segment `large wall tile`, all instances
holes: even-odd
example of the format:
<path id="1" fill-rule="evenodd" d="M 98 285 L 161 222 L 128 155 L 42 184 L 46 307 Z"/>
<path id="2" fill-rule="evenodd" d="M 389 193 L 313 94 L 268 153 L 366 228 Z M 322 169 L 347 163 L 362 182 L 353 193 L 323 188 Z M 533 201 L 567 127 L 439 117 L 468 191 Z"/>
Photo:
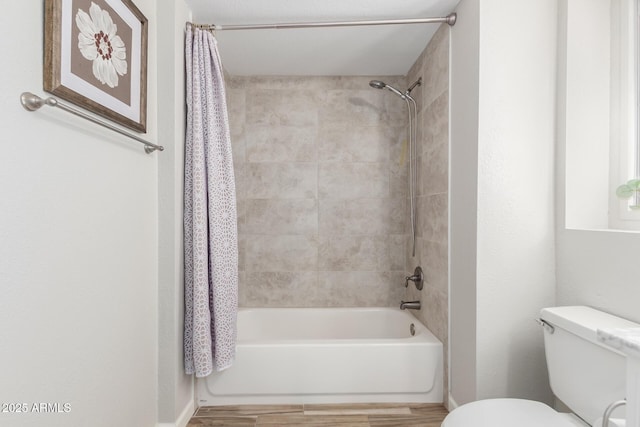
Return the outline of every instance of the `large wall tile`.
<path id="1" fill-rule="evenodd" d="M 243 200 L 246 196 L 247 183 L 245 175 L 245 171 L 246 167 L 244 162 L 238 162 L 233 165 L 234 171 L 234 175 L 236 192 L 236 196 L 237 200 Z"/>
<path id="2" fill-rule="evenodd" d="M 391 147 L 397 138 L 397 129 L 386 126 L 352 126 L 344 124 L 339 126 L 332 125 L 328 127 L 321 127 L 318 136 L 318 159 L 322 162 L 388 162 Z"/>
<path id="3" fill-rule="evenodd" d="M 418 217 L 419 235 L 430 241 L 446 244 L 448 240 L 448 195 L 445 193 L 428 196 L 418 197 Z"/>
<path id="4" fill-rule="evenodd" d="M 318 106 L 325 97 L 324 91 L 294 90 L 290 91 L 261 89 L 248 89 L 246 93 L 246 119 L 247 125 L 272 125 L 299 126 L 303 127 L 314 126 L 318 125 Z"/>
<path id="5" fill-rule="evenodd" d="M 245 163 L 246 192 L 245 197 L 254 199 L 265 198 L 283 199 L 290 198 L 315 198 L 317 193 L 317 171 L 316 163 Z"/>
<path id="6" fill-rule="evenodd" d="M 313 162 L 317 161 L 317 146 L 316 139 L 317 131 L 315 127 L 302 127 L 253 125 L 246 128 L 245 135 L 246 157 L 246 162 Z"/>
<path id="7" fill-rule="evenodd" d="M 296 234 L 315 235 L 318 231 L 318 211 L 316 199 L 248 199 L 243 202 L 245 207 L 244 216 L 245 220 L 243 232 L 249 234 L 262 234 L 277 235 Z"/>
<path id="8" fill-rule="evenodd" d="M 246 272 L 241 288 L 244 289 L 239 298 L 239 305 L 245 307 L 307 307 L 322 306 L 322 299 L 318 297 L 318 276 L 316 271 L 311 272 Z"/>
<path id="9" fill-rule="evenodd" d="M 245 114 L 246 108 L 246 94 L 244 89 L 227 89 L 226 96 L 227 94 L 227 106 L 230 130 L 230 134 L 232 139 L 244 131 L 246 120 Z"/>
<path id="10" fill-rule="evenodd" d="M 448 311 L 448 296 L 446 292 L 434 291 L 429 293 L 428 297 L 424 298 L 425 310 L 420 311 L 423 316 L 422 320 L 427 326 L 441 341 L 447 339 Z"/>
<path id="11" fill-rule="evenodd" d="M 449 36 L 451 29 L 447 26 L 441 26 L 437 31 L 427 47 L 426 58 L 424 65 L 424 71 L 425 75 L 423 79 L 425 85 L 423 90 L 424 96 L 424 105 L 429 105 L 443 92 L 448 89 L 449 83 Z"/>
<path id="12" fill-rule="evenodd" d="M 383 112 L 381 117 L 382 123 L 388 123 L 394 126 L 397 126 L 408 123 L 409 117 L 409 108 L 406 102 L 399 97 L 392 94 L 386 93 L 383 99 Z M 397 89 L 403 91 L 406 89 L 402 86 L 398 86 Z"/>
<path id="13" fill-rule="evenodd" d="M 367 271 L 389 271 L 391 266 L 390 251 L 390 243 L 387 236 L 350 236 L 334 235 L 320 237 L 319 258 L 319 270 L 344 271 L 364 270 Z"/>
<path id="14" fill-rule="evenodd" d="M 385 163 L 321 163 L 319 166 L 319 173 L 318 180 L 319 194 L 321 198 L 338 198 L 347 199 L 381 197 L 389 197 L 389 166 Z"/>
<path id="15" fill-rule="evenodd" d="M 233 162 L 234 166 L 244 164 L 246 157 L 246 153 L 245 134 L 244 130 L 236 135 L 231 136 L 231 143 Z"/>
<path id="16" fill-rule="evenodd" d="M 246 216 L 246 208 L 247 202 L 245 199 L 237 197 L 236 203 L 237 217 L 237 231 L 239 236 L 246 234 L 245 222 Z"/>
<path id="17" fill-rule="evenodd" d="M 253 235 L 247 234 L 244 241 L 245 251 L 245 271 L 279 272 L 286 271 L 317 271 L 318 245 L 317 237 L 313 236 L 291 235 Z"/>
<path id="18" fill-rule="evenodd" d="M 243 89 L 243 90 L 247 88 L 247 77 L 243 76 L 235 76 L 229 75 L 225 72 L 224 76 L 226 89 L 227 93 L 227 97 L 229 98 L 229 91 L 232 89 Z"/>
<path id="19" fill-rule="evenodd" d="M 246 272 L 239 270 L 238 275 L 238 305 L 241 307 L 246 306 L 246 301 L 249 297 L 248 292 L 249 288 L 245 286 L 246 280 Z"/>
<path id="20" fill-rule="evenodd" d="M 448 293 L 448 245 L 445 243 L 439 243 L 427 240 L 421 240 L 421 253 L 425 255 L 422 258 L 423 261 L 421 267 L 423 268 L 425 279 L 425 288 L 443 293 Z"/>
<path id="21" fill-rule="evenodd" d="M 321 107 L 319 111 L 319 119 L 321 127 L 326 127 L 347 124 L 358 126 L 375 126 L 381 123 L 386 112 L 385 99 L 387 95 L 371 88 L 356 91 L 352 90 L 331 90 L 327 92 L 327 98 L 325 103 Z"/>
<path id="22" fill-rule="evenodd" d="M 405 246 L 405 255 L 407 263 L 406 266 L 406 272 L 413 272 L 416 266 L 421 266 L 423 262 L 424 258 L 422 255 L 422 249 L 424 245 L 423 243 L 424 239 L 420 236 L 416 236 L 415 249 L 415 255 L 413 249 L 413 243 L 411 235 L 407 235 Z"/>
<path id="23" fill-rule="evenodd" d="M 399 272 L 339 271 L 320 271 L 318 277 L 318 287 L 324 294 L 328 307 L 345 307 L 354 306 L 358 307 L 375 306 L 394 306 L 399 305 L 404 289 L 403 274 Z"/>
<path id="24" fill-rule="evenodd" d="M 447 192 L 448 188 L 449 139 L 448 128 L 448 91 L 445 91 L 425 110 L 423 120 L 423 127 L 427 128 L 428 130 L 422 151 L 422 156 L 420 186 L 421 193 L 426 195 Z"/>
<path id="25" fill-rule="evenodd" d="M 405 198 L 395 199 L 379 198 L 381 199 L 321 199 L 319 207 L 319 232 L 323 235 L 337 234 L 342 235 L 377 235 L 400 234 L 404 232 L 404 228 L 406 212 L 406 202 Z"/>
<path id="26" fill-rule="evenodd" d="M 393 271 L 404 271 L 406 263 L 406 253 L 405 255 L 407 236 L 405 235 L 389 235 L 389 260 L 390 264 L 389 269 Z"/>
<path id="27" fill-rule="evenodd" d="M 389 191 L 390 197 L 395 198 L 408 197 L 409 193 L 409 188 L 408 177 L 409 175 L 407 167 L 396 167 L 392 165 L 390 169 L 389 184 Z"/>
<path id="28" fill-rule="evenodd" d="M 238 266 L 239 272 L 243 272 L 247 269 L 245 267 L 246 265 L 246 243 L 248 240 L 246 234 L 238 234 Z M 240 286 L 241 281 L 238 285 Z"/>
<path id="29" fill-rule="evenodd" d="M 409 192 L 408 187 L 409 165 L 409 148 L 408 133 L 406 128 L 396 130 L 396 139 L 390 147 L 390 160 L 389 164 L 390 174 L 390 193 L 391 197 L 408 197 Z"/>
<path id="30" fill-rule="evenodd" d="M 423 112 L 422 117 L 423 122 L 420 124 L 424 131 L 425 140 L 422 147 L 422 153 L 426 153 L 432 143 L 448 145 L 448 137 L 449 93 L 446 89 L 442 94 L 435 98 L 431 104 L 427 105 Z"/>

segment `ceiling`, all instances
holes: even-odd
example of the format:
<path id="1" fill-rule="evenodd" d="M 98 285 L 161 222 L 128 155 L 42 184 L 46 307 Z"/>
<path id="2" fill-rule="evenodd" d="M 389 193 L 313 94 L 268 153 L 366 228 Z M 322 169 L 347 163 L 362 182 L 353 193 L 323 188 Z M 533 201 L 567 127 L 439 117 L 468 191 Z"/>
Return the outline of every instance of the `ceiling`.
<path id="1" fill-rule="evenodd" d="M 363 26 L 358 27 L 258 30 L 218 31 L 216 36 L 220 53 L 225 69 L 233 75 L 405 75 L 436 31 L 440 24 L 413 24 L 409 25 Z M 340 21 L 442 17 L 453 11 L 460 0 L 186 0 L 193 13 L 193 23 L 224 25 L 329 21 Z"/>

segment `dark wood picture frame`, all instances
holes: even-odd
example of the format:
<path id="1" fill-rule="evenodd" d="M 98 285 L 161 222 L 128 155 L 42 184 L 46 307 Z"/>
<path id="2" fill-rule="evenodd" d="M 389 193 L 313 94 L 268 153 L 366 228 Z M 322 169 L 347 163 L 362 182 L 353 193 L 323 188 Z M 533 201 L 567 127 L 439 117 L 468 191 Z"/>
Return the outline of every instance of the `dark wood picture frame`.
<path id="1" fill-rule="evenodd" d="M 131 0 L 45 0 L 43 86 L 44 90 L 126 127 L 142 133 L 146 132 L 148 20 Z M 103 32 L 101 28 L 107 26 L 111 29 Z M 111 40 L 104 34 L 108 32 L 112 36 Z M 93 20 L 98 16 L 102 18 Z"/>

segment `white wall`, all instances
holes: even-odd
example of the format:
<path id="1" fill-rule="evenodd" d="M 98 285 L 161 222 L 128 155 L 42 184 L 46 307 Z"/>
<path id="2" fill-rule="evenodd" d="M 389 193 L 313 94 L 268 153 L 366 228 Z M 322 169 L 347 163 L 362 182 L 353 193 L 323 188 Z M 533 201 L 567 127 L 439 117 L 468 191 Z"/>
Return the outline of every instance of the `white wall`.
<path id="1" fill-rule="evenodd" d="M 558 286 L 557 305 L 587 305 L 636 322 L 640 322 L 640 312 L 637 305 L 640 300 L 640 290 L 637 277 L 637 259 L 640 252 L 640 235 L 636 232 L 569 230 L 561 226 L 558 231 L 557 243 L 558 259 L 557 276 Z"/>
<path id="2" fill-rule="evenodd" d="M 0 141 L 0 303 L 0 402 L 71 404 L 71 413 L 43 413 L 13 414 L 0 413 L 0 426 L 155 426 L 157 408 L 157 242 L 157 163 L 159 154 L 147 155 L 137 143 L 58 110 L 47 108 L 35 113 L 26 112 L 18 102 L 20 93 L 28 90 L 42 95 L 43 21 L 43 1 L 38 1 L 6 2 L 0 20 L 3 36 L 0 40 L 3 63 L 0 81 L 0 114 L 2 126 Z M 148 100 L 148 140 L 156 140 L 156 41 L 155 1 L 137 0 L 136 4 L 150 20 Z"/>
<path id="3" fill-rule="evenodd" d="M 183 266 L 183 201 L 185 115 L 184 68 L 184 50 L 185 22 L 191 20 L 190 12 L 182 0 L 169 2 L 158 2 L 158 26 L 164 30 L 158 32 L 158 45 L 163 46 L 158 52 L 158 86 L 163 88 L 158 94 L 158 103 L 164 107 L 158 111 L 158 142 L 166 147 L 159 159 L 158 183 L 159 199 L 159 318 L 158 420 L 166 426 L 184 425 L 194 411 L 193 378 L 184 373 L 183 345 L 184 293 Z"/>
<path id="4" fill-rule="evenodd" d="M 515 1 L 483 0 L 480 5 L 480 105 L 478 163 L 478 280 L 477 284 L 478 306 L 478 397 L 510 396 L 546 400 L 550 398 L 546 376 L 542 335 L 534 320 L 542 307 L 553 305 L 555 294 L 554 243 L 554 158 L 555 128 L 556 30 L 557 5 L 554 0 L 521 0 Z"/>
<path id="5" fill-rule="evenodd" d="M 450 390 L 458 404 L 475 400 L 476 380 L 476 252 L 475 238 L 477 231 L 478 137 L 479 78 L 479 2 L 462 0 L 457 9 L 458 19 L 451 31 L 450 104 L 450 153 L 449 232 L 450 252 L 449 256 L 450 298 L 449 320 L 450 364 Z"/>
<path id="6" fill-rule="evenodd" d="M 476 11 L 463 0 L 458 8 L 479 14 L 479 35 L 476 23 L 454 29 L 452 84 L 452 212 L 461 191 L 467 194 L 477 191 L 477 234 L 466 239 L 476 246 L 475 322 L 458 311 L 471 303 L 464 298 L 473 298 L 470 274 L 464 277 L 465 282 L 456 282 L 456 265 L 469 266 L 470 261 L 458 259 L 462 254 L 452 249 L 452 353 L 457 349 L 458 354 L 452 356 L 452 397 L 459 404 L 475 399 L 493 397 L 518 397 L 549 401 L 551 397 L 546 379 L 542 335 L 533 321 L 543 307 L 553 305 L 555 293 L 554 260 L 554 180 L 556 29 L 556 1 L 522 0 L 515 1 L 481 0 Z M 456 85 L 472 81 L 475 71 L 472 65 L 466 71 L 457 69 L 466 61 L 457 61 L 458 47 L 465 36 L 479 38 L 479 87 L 477 157 L 477 188 L 463 188 L 455 185 L 456 174 L 455 165 L 463 155 L 456 152 L 456 133 L 472 136 L 473 131 L 460 129 L 470 124 L 456 118 L 456 102 L 474 102 L 474 92 L 467 101 L 456 96 Z M 467 328 L 474 327 L 476 353 L 459 354 L 472 339 Z M 455 230 L 457 213 L 452 216 L 452 244 L 462 236 Z M 473 184 L 473 178 L 462 176 L 461 181 Z M 461 321 L 465 330 L 457 330 L 455 321 Z M 474 167 L 466 173 L 475 174 Z"/>

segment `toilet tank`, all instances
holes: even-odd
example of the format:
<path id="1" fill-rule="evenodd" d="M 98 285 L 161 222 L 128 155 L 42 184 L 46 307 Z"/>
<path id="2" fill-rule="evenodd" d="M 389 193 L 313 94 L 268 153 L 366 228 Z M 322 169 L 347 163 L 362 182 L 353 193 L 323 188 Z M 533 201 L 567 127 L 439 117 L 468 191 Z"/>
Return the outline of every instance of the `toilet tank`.
<path id="1" fill-rule="evenodd" d="M 564 307 L 545 308 L 541 312 L 541 319 L 553 326 L 553 332 L 548 328 L 544 328 L 545 350 L 551 388 L 555 396 L 571 409 L 574 413 L 590 424 L 602 415 L 608 405 L 617 400 L 625 398 L 626 359 L 624 355 L 598 342 L 596 337 L 598 329 L 640 327 L 640 325 L 612 315 L 584 306 L 568 306 Z"/>

